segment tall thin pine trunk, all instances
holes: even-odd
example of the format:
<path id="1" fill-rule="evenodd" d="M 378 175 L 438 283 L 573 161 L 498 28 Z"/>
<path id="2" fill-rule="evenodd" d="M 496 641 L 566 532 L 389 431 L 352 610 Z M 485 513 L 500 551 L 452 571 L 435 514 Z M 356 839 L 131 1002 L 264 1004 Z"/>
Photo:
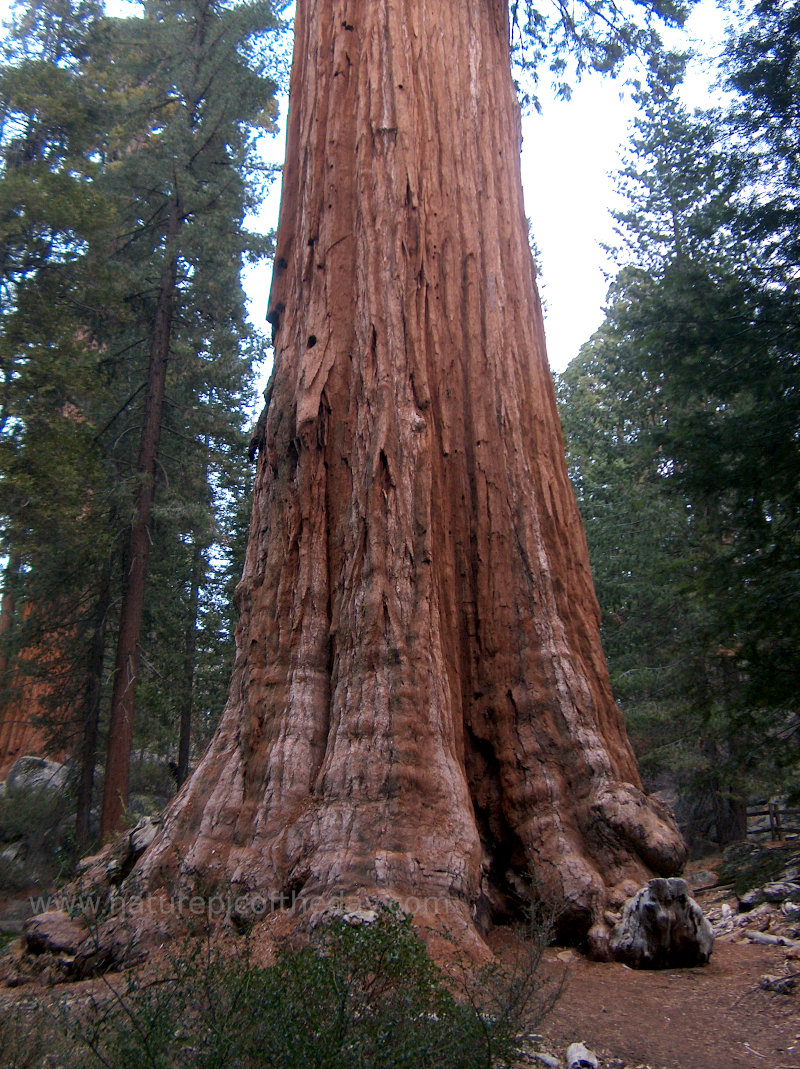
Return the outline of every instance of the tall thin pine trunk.
<path id="1" fill-rule="evenodd" d="M 12 547 L 4 570 L 2 600 L 0 604 L 0 777 L 4 774 L 17 755 L 17 743 L 22 726 L 19 721 L 18 711 L 11 700 L 12 692 L 13 653 L 12 648 L 17 609 L 17 589 L 21 555 Z"/>
<path id="2" fill-rule="evenodd" d="M 16 601 L 18 577 L 20 565 L 20 558 L 18 553 L 12 549 L 9 554 L 3 577 L 2 601 L 0 603 L 0 697 L 4 693 L 8 685 L 7 675 L 9 670 L 11 658 L 11 644 L 16 612 Z"/>
<path id="3" fill-rule="evenodd" d="M 175 197 L 170 200 L 165 249 L 165 262 L 160 281 L 153 328 L 137 473 L 139 481 L 135 515 L 130 532 L 113 683 L 100 832 L 102 839 L 121 828 L 128 798 L 130 766 L 141 634 L 150 542 L 150 529 L 174 308 L 177 284 L 177 259 L 175 244 L 180 224 L 180 209 Z"/>
<path id="4" fill-rule="evenodd" d="M 203 578 L 204 566 L 203 549 L 196 539 L 193 550 L 190 582 L 189 601 L 184 639 L 183 694 L 181 705 L 177 770 L 177 786 L 182 786 L 188 776 L 191 741 L 192 715 L 194 702 L 194 684 L 197 642 L 197 621 L 200 588 Z"/>
<path id="5" fill-rule="evenodd" d="M 112 562 L 109 554 L 103 566 L 95 609 L 95 618 L 88 663 L 85 710 L 78 756 L 79 763 L 76 808 L 76 844 L 79 852 L 84 852 L 90 844 L 90 819 L 97 759 L 97 748 L 102 692 L 102 684 L 105 659 L 108 618 L 111 602 L 111 582 Z"/>

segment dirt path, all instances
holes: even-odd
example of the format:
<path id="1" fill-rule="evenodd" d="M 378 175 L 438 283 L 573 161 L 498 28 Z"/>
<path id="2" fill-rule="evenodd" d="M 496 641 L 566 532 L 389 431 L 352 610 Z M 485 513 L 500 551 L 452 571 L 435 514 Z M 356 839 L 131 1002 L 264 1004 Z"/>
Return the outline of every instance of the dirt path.
<path id="1" fill-rule="evenodd" d="M 566 987 L 558 1003 L 540 1029 L 563 1050 L 569 1042 L 582 1041 L 611 1065 L 646 1066 L 668 1069 L 800 1069 L 800 992 L 782 995 L 759 989 L 761 975 L 782 973 L 786 954 L 781 949 L 717 940 L 710 963 L 705 968 L 654 972 L 634 971 L 622 965 L 592 963 L 574 954 L 569 962 Z M 555 969 L 562 965 L 555 950 L 547 950 L 547 969 Z"/>

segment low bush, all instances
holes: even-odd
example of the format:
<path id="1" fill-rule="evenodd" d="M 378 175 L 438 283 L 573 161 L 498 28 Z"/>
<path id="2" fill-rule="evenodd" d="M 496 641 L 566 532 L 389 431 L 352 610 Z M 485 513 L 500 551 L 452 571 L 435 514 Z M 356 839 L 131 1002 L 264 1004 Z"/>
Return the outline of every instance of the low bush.
<path id="1" fill-rule="evenodd" d="M 75 860 L 74 826 L 69 795 L 47 788 L 32 789 L 10 786 L 0 797 L 0 885 L 9 890 L 17 890 L 34 885 L 45 886 L 71 870 Z"/>
<path id="2" fill-rule="evenodd" d="M 374 922 L 353 924 L 343 917 L 331 920 L 314 932 L 306 946 L 281 949 L 273 967 L 255 965 L 246 950 L 237 956 L 218 950 L 212 940 L 200 941 L 149 978 L 134 975 L 121 995 L 109 987 L 71 1022 L 76 1050 L 71 1065 L 148 1069 L 269 1069 L 360 1069 L 367 1066 L 383 1069 L 477 1069 L 490 1066 L 512 1054 L 520 1031 L 531 1026 L 530 1010 L 543 1008 L 541 983 L 530 970 L 541 955 L 527 956 L 505 969 L 498 964 L 475 975 L 464 968 L 455 986 L 431 961 L 410 917 L 393 908 L 381 907 Z"/>

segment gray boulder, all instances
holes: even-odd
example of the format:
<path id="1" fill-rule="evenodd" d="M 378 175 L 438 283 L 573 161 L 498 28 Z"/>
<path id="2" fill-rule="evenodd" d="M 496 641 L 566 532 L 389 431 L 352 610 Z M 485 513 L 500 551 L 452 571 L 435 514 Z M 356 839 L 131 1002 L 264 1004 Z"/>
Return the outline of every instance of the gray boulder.
<path id="1" fill-rule="evenodd" d="M 128 849 L 133 858 L 137 859 L 154 840 L 158 832 L 161 822 L 161 817 L 144 817 L 137 824 L 128 834 Z"/>
<path id="2" fill-rule="evenodd" d="M 764 891 L 760 888 L 752 888 L 739 897 L 739 912 L 748 912 L 765 902 L 765 896 Z"/>
<path id="3" fill-rule="evenodd" d="M 711 925 L 696 902 L 690 897 L 686 881 L 678 878 L 652 880 L 625 904 L 620 922 L 611 937 L 611 952 L 614 959 L 637 968 L 660 968 L 691 967 L 705 964 L 710 959 L 714 938 Z"/>
<path id="4" fill-rule="evenodd" d="M 800 902 L 800 884 L 787 880 L 782 881 L 775 881 L 764 885 L 763 890 L 764 899 L 769 903 Z"/>
<path id="5" fill-rule="evenodd" d="M 536 1064 L 544 1066 L 547 1069 L 560 1069 L 562 1063 L 555 1057 L 546 1053 L 533 1052 L 531 1056 Z"/>
<path id="6" fill-rule="evenodd" d="M 36 954 L 46 953 L 75 955 L 89 934 L 86 925 L 80 920 L 73 918 L 65 910 L 53 910 L 30 918 L 23 924 L 23 937 L 25 948 L 29 953 Z"/>
<path id="7" fill-rule="evenodd" d="M 47 791 L 60 792 L 67 788 L 70 778 L 70 769 L 67 765 L 41 757 L 26 755 L 18 758 L 9 769 L 6 783 L 9 790 L 30 792 Z"/>

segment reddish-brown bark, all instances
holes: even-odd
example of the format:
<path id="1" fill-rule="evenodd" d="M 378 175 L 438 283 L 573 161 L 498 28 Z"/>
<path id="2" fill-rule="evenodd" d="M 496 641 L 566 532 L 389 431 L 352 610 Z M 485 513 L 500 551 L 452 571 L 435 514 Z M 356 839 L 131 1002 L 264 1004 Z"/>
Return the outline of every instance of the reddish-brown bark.
<path id="1" fill-rule="evenodd" d="M 111 605 L 111 581 L 112 561 L 108 555 L 103 563 L 95 609 L 94 624 L 89 652 L 84 700 L 83 723 L 80 735 L 77 757 L 76 822 L 76 845 L 79 851 L 84 852 L 88 849 L 91 837 L 90 827 L 99 734 L 103 674 L 109 613 Z"/>
<path id="2" fill-rule="evenodd" d="M 11 650 L 19 617 L 24 621 L 30 618 L 30 606 L 23 603 L 21 608 L 16 602 L 15 578 L 21 565 L 19 555 L 12 551 L 6 570 L 0 620 L 0 780 L 5 780 L 11 767 L 19 757 L 30 755 L 63 761 L 66 757 L 79 722 L 78 712 L 72 699 L 64 696 L 72 693 L 71 678 L 73 668 L 69 655 L 70 644 L 74 636 L 73 628 L 58 626 L 59 612 L 54 612 L 54 621 L 48 632 L 34 637 L 23 632 L 20 648 Z"/>
<path id="3" fill-rule="evenodd" d="M 180 209 L 173 197 L 169 202 L 165 252 L 166 259 L 161 276 L 152 332 L 142 428 L 137 465 L 139 485 L 136 501 L 136 513 L 131 526 L 128 544 L 125 581 L 117 642 L 100 825 L 101 839 L 121 829 L 128 798 L 136 689 L 139 665 L 140 642 L 151 533 L 150 529 L 166 382 L 177 279 L 177 262 L 175 243 L 180 224 Z"/>
<path id="4" fill-rule="evenodd" d="M 202 546 L 196 541 L 193 550 L 190 588 L 189 595 L 189 609 L 184 637 L 184 654 L 183 693 L 180 705 L 180 717 L 176 779 L 179 788 L 188 777 L 191 746 L 192 724 L 192 716 L 194 704 L 194 684 L 197 642 L 197 631 L 200 588 L 204 575 L 204 563 Z"/>
<path id="5" fill-rule="evenodd" d="M 482 925 L 514 914 L 529 876 L 543 896 L 564 905 L 563 926 L 603 950 L 603 907 L 652 875 L 677 872 L 684 860 L 684 845 L 667 811 L 643 795 L 636 764 L 609 687 L 583 531 L 567 476 L 530 251 L 519 176 L 520 119 L 509 69 L 507 0 L 298 0 L 287 157 L 270 311 L 277 354 L 261 444 L 248 554 L 238 596 L 241 618 L 229 701 L 213 744 L 166 816 L 163 833 L 140 864 L 141 879 L 152 886 L 195 872 L 269 895 L 370 892 L 440 899 Z"/>
<path id="6" fill-rule="evenodd" d="M 14 697 L 0 709 L 0 780 L 4 780 L 16 760 L 21 756 L 32 755 L 60 761 L 64 759 L 65 753 L 63 746 L 53 742 L 50 734 L 39 720 L 48 712 L 48 703 L 52 696 L 51 691 L 40 683 L 27 679 L 22 684 L 16 683 Z"/>

